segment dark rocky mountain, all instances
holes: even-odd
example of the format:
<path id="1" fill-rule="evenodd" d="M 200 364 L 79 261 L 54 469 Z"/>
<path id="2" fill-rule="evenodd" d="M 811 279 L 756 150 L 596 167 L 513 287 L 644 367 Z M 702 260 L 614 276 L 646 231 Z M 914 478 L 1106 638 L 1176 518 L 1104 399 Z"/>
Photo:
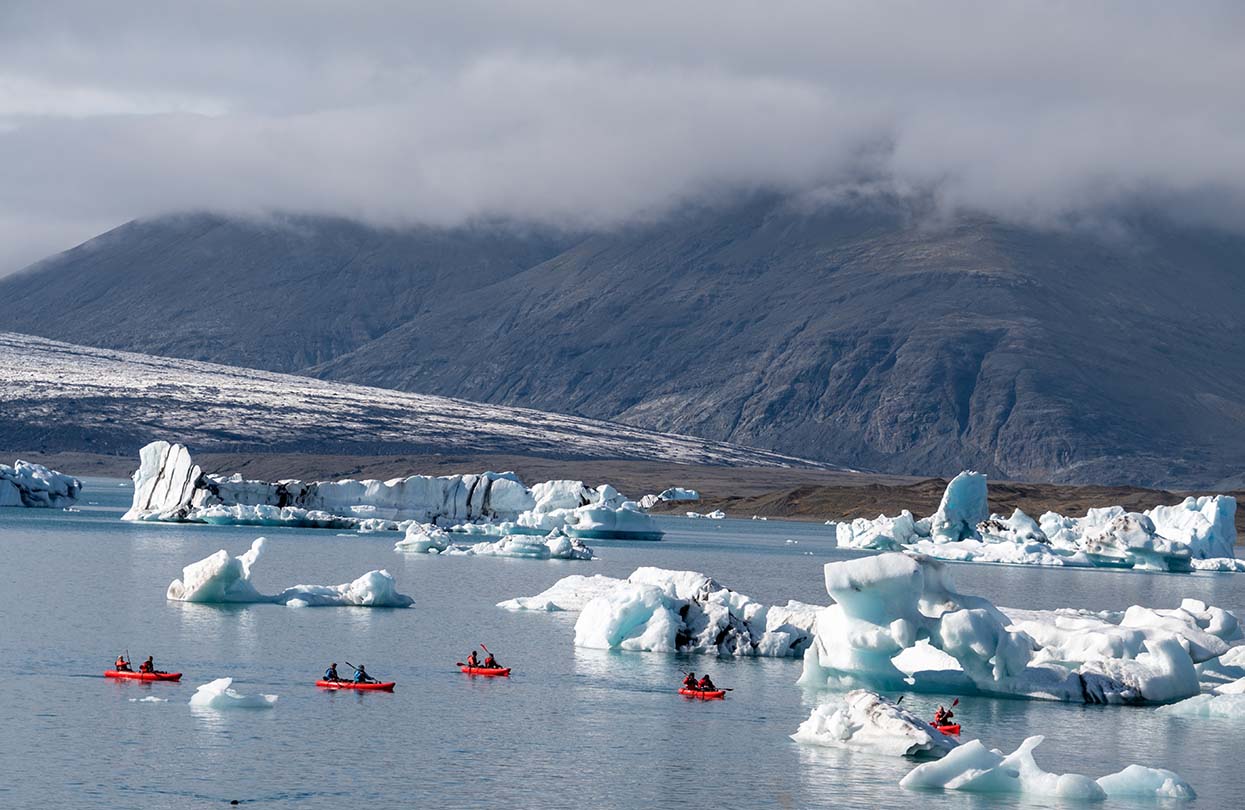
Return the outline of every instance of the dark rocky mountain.
<path id="1" fill-rule="evenodd" d="M 690 211 L 657 224 L 573 239 L 489 230 L 386 232 L 335 221 L 296 220 L 297 228 L 193 215 L 131 224 L 0 283 L 0 321 L 8 328 L 76 342 L 305 373 L 328 378 L 615 420 L 893 472 L 947 475 L 967 466 L 1009 478 L 1172 486 L 1208 485 L 1239 474 L 1245 457 L 1245 238 L 1139 220 L 1122 235 L 1027 229 L 980 218 L 930 225 L 902 205 L 878 201 L 810 207 L 759 197 L 727 207 Z"/>

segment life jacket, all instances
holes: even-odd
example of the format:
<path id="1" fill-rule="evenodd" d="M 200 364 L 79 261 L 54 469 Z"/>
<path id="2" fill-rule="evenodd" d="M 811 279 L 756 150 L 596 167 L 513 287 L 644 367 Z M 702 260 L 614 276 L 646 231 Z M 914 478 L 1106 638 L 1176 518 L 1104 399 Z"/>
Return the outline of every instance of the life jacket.
<path id="1" fill-rule="evenodd" d="M 154 670 L 154 665 L 150 662 L 144 661 L 140 666 L 140 672 L 150 672 Z"/>
<path id="2" fill-rule="evenodd" d="M 707 676 L 698 681 L 697 687 L 702 690 L 713 690 L 715 687 L 711 680 L 710 681 Z"/>
<path id="3" fill-rule="evenodd" d="M 489 655 L 484 662 L 484 668 L 498 668 L 498 664 L 492 655 Z"/>
<path id="4" fill-rule="evenodd" d="M 116 661 L 115 665 L 115 669 L 119 670 L 123 670 L 128 668 L 128 662 L 123 658 L 119 657 Z"/>

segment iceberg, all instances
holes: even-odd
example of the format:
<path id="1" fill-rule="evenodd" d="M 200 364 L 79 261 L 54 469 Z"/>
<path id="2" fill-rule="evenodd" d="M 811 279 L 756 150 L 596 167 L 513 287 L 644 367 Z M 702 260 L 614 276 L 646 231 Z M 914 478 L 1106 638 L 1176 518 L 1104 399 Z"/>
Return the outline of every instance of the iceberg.
<path id="1" fill-rule="evenodd" d="M 726 514 L 720 510 L 715 510 L 715 511 L 703 514 L 692 511 L 686 512 L 686 517 L 696 519 L 707 519 L 720 520 L 725 518 Z"/>
<path id="2" fill-rule="evenodd" d="M 351 582 L 339 585 L 298 585 L 271 596 L 260 593 L 251 583 L 252 568 L 263 552 L 266 538 L 255 539 L 248 552 L 233 558 L 223 549 L 183 568 L 182 577 L 169 584 L 165 597 L 172 601 L 219 604 L 226 603 L 252 604 L 271 603 L 295 607 L 316 606 L 409 607 L 415 602 L 411 597 L 398 593 L 392 576 L 385 570 L 373 570 Z"/>
<path id="3" fill-rule="evenodd" d="M 568 560 L 594 560 L 594 551 L 578 539 L 570 536 L 561 529 L 553 529 L 545 537 L 526 533 L 504 535 L 497 540 L 481 542 L 470 545 L 454 544 L 449 543 L 450 534 L 432 527 L 415 524 L 408 527 L 406 536 L 395 544 L 395 549 L 408 552 L 469 556 L 488 556 L 547 560 L 551 559 Z"/>
<path id="4" fill-rule="evenodd" d="M 895 552 L 825 565 L 826 588 L 835 603 L 815 614 L 813 643 L 806 649 L 801 685 L 838 689 L 867 688 L 891 691 L 910 689 L 1097 703 L 1164 703 L 1196 695 L 1201 688 L 1195 664 L 1222 655 L 1241 630 L 1231 614 L 1190 599 L 1174 611 L 1154 611 L 1136 606 L 1120 615 L 1013 611 L 1014 619 L 985 599 L 955 592 L 946 564 L 921 554 Z"/>
<path id="5" fill-rule="evenodd" d="M 375 531 L 404 531 L 413 524 L 467 528 L 488 526 L 484 533 L 499 535 L 525 532 L 543 534 L 558 528 L 582 538 L 660 539 L 662 533 L 651 518 L 607 484 L 592 489 L 577 481 L 549 481 L 529 489 L 511 472 L 432 477 L 419 475 L 385 481 L 349 479 L 325 482 L 247 480 L 240 476 L 205 475 L 183 445 L 160 441 L 149 444 L 140 451 L 140 467 L 134 474 L 134 497 L 124 520 L 186 522 L 232 525 L 287 526 Z"/>
<path id="6" fill-rule="evenodd" d="M 697 490 L 677 487 L 664 489 L 661 493 L 645 495 L 639 502 L 641 508 L 648 509 L 660 502 L 692 502 L 700 500 L 700 494 Z"/>
<path id="7" fill-rule="evenodd" d="M 986 477 L 966 470 L 949 482 L 936 513 L 920 520 L 907 510 L 894 517 L 860 518 L 849 521 L 826 522 L 834 527 L 836 542 L 840 548 L 894 551 L 909 550 L 944 560 L 1003 564 L 1125 568 L 1178 572 L 1197 570 L 1228 572 L 1245 571 L 1245 564 L 1234 559 L 1236 499 L 1226 495 L 1190 497 L 1177 506 L 1158 506 L 1141 513 L 1131 513 L 1118 506 L 1090 509 L 1081 519 L 1048 512 L 1036 520 L 1017 509 L 1008 517 L 988 514 Z"/>
<path id="8" fill-rule="evenodd" d="M 75 503 L 82 489 L 82 484 L 78 479 L 38 464 L 28 462 L 18 459 L 13 466 L 0 464 L 0 507 L 22 507 L 69 508 Z"/>
<path id="9" fill-rule="evenodd" d="M 801 724 L 792 739 L 804 743 L 916 758 L 941 758 L 959 745 L 957 739 L 944 734 L 902 707 L 878 694 L 867 690 L 852 690 L 840 700 L 823 703 L 813 709 L 808 719 Z"/>
<path id="10" fill-rule="evenodd" d="M 265 709 L 274 707 L 279 696 L 272 694 L 243 695 L 232 688 L 233 679 L 227 677 L 217 679 L 198 687 L 196 692 L 189 701 L 189 706 L 215 710 L 240 709 Z"/>
<path id="11" fill-rule="evenodd" d="M 441 553 L 450 547 L 450 534 L 432 524 L 411 523 L 405 530 L 405 536 L 395 544 L 395 549 L 416 553 Z"/>
<path id="12" fill-rule="evenodd" d="M 1141 798 L 1196 799 L 1196 793 L 1180 776 L 1168 770 L 1149 768 L 1134 764 L 1117 773 L 1094 780 L 1081 774 L 1057 774 L 1044 771 L 1036 762 L 1032 752 L 1045 739 L 1038 734 L 1028 738 L 1013 753 L 1005 755 L 997 750 L 989 750 L 978 740 L 972 740 L 951 751 L 941 760 L 919 765 L 900 781 L 901 787 L 912 790 L 931 789 L 956 790 L 992 794 L 1010 794 L 1092 801 L 1100 801 L 1110 798 Z"/>
<path id="13" fill-rule="evenodd" d="M 624 580 L 601 577 L 566 577 L 540 595 L 507 600 L 497 606 L 511 610 L 580 611 L 575 627 L 575 645 L 587 648 L 741 656 L 787 657 L 799 656 L 811 641 L 811 627 L 819 607 L 792 601 L 785 605 L 766 606 L 725 587 L 702 573 L 641 567 Z"/>

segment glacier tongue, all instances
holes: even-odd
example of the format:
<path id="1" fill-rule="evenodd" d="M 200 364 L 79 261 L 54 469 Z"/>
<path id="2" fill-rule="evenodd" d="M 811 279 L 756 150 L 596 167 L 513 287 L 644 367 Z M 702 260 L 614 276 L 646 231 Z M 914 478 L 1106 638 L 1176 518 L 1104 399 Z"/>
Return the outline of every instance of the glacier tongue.
<path id="1" fill-rule="evenodd" d="M 50 469 L 42 465 L 19 460 L 12 466 L 0 464 L 0 507 L 30 507 L 65 508 L 73 505 L 81 491 L 82 485 L 78 479 Z"/>

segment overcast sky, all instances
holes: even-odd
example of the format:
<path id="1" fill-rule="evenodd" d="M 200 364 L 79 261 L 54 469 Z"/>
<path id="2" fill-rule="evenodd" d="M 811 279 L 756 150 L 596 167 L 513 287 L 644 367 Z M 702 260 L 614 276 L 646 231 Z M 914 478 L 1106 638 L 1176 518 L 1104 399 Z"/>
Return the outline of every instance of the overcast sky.
<path id="1" fill-rule="evenodd" d="M 0 274 L 133 218 L 186 209 L 327 212 L 383 223 L 454 223 L 477 217 L 511 217 L 582 227 L 605 227 L 746 189 L 831 190 L 852 183 L 932 195 L 948 210 L 974 209 L 1021 221 L 1054 225 L 1091 220 L 1139 204 L 1227 228 L 1245 229 L 1245 3 L 1235 2 L 807 2 L 471 2 L 432 3 L 313 0 L 198 3 L 4 0 L 0 5 Z"/>

